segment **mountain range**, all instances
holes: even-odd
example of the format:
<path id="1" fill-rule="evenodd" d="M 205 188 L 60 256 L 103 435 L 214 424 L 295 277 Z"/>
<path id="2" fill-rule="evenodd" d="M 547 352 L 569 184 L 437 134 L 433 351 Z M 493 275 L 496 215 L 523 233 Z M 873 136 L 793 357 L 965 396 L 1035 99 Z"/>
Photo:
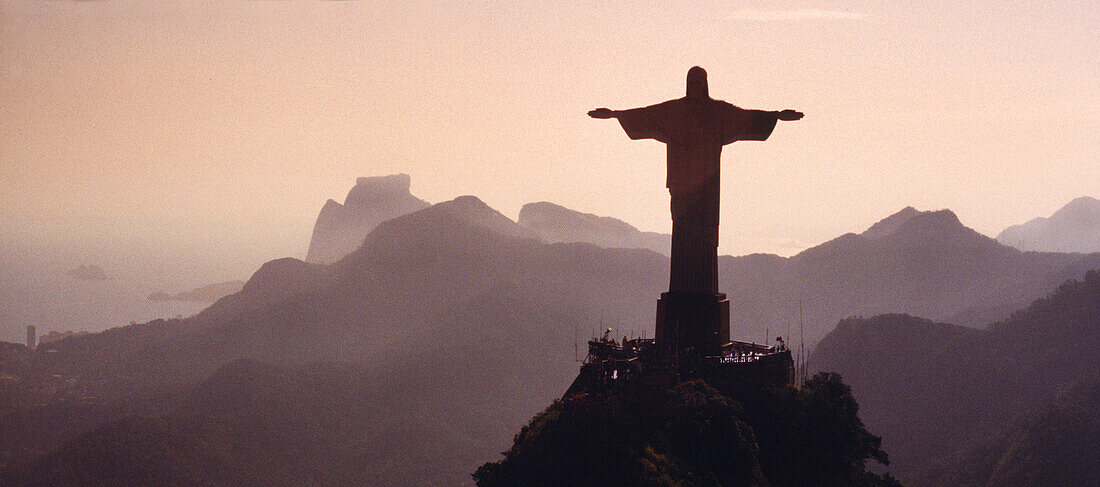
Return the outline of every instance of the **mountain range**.
<path id="1" fill-rule="evenodd" d="M 909 206 L 857 234 L 852 232 L 789 257 L 764 254 L 719 257 L 720 287 L 731 299 L 731 333 L 735 339 L 766 342 L 778 335 L 794 335 L 804 321 L 802 336 L 787 337 L 812 347 L 839 320 L 850 316 L 902 312 L 977 328 L 1003 318 L 1067 279 L 1079 277 L 1089 268 L 1100 267 L 1100 255 L 1072 255 L 1054 252 L 1021 252 L 966 228 L 950 210 L 919 211 Z M 648 249 L 667 256 L 670 252 L 670 235 L 640 231 L 621 220 L 575 211 L 547 201 L 524 205 L 515 223 L 495 227 L 498 233 L 535 238 L 545 243 L 583 242 L 606 248 L 631 248 Z M 400 194 L 399 199 L 415 199 L 408 191 L 409 176 L 399 175 L 378 178 L 360 178 L 351 193 Z M 603 314 L 607 321 L 634 329 L 648 328 L 652 320 L 630 321 L 619 311 L 611 310 Z M 357 233 L 341 236 L 347 249 L 364 238 Z M 384 205 L 360 214 L 384 215 L 389 207 Z M 374 228 L 376 220 L 360 220 L 357 229 Z M 317 230 L 310 248 L 319 246 Z M 370 206 L 369 200 L 360 198 L 362 209 Z"/>
<path id="2" fill-rule="evenodd" d="M 913 485 L 1055 485 L 1086 485 L 1082 483 L 1041 482 L 1016 484 L 992 481 L 999 476 L 1018 478 L 1005 472 L 1022 469 L 1021 464 L 1008 463 L 1039 455 L 1043 461 L 1029 459 L 1030 464 L 1064 465 L 1076 455 L 1097 456 L 1096 443 L 1081 443 L 1084 438 L 1095 438 L 1100 418 L 1095 382 L 1100 365 L 1100 271 L 1089 271 L 1081 281 L 1067 281 L 1048 296 L 984 329 L 967 328 L 900 314 L 845 319 L 813 350 L 811 368 L 838 372 L 848 381 L 861 405 L 865 424 L 883 438 L 883 447 L 892 454 L 895 475 Z M 1080 406 L 1080 418 L 1064 418 L 1061 412 L 1074 403 Z M 1079 475 L 1079 468 L 1096 477 L 1097 471 L 1081 466 L 1061 472 L 1060 477 Z M 1068 388 L 1083 388 L 1068 399 L 1056 399 Z M 946 478 L 969 478 L 968 483 L 957 483 Z M 1076 431 L 1068 426 L 1079 423 L 1088 426 Z M 1028 444 L 1046 449 L 1021 449 Z M 991 438 L 1000 438 L 992 444 L 984 444 Z M 1066 437 L 1053 443 L 1059 433 Z M 1074 455 L 1059 456 L 1072 449 Z"/>
<path id="3" fill-rule="evenodd" d="M 237 293 L 225 297 L 192 318 L 149 322 L 56 342 L 33 353 L 15 354 L 0 364 L 0 372 L 15 379 L 0 383 L 0 457 L 14 475 L 33 477 L 47 471 L 64 472 L 104 441 L 124 451 L 142 450 L 144 441 L 173 447 L 185 459 L 215 469 L 256 461 L 248 450 L 238 453 L 223 450 L 248 427 L 232 408 L 237 402 L 263 397 L 264 391 L 297 391 L 300 400 L 257 400 L 257 416 L 286 414 L 287 422 L 253 438 L 274 476 L 320 483 L 382 483 L 392 485 L 469 484 L 469 472 L 504 448 L 524 421 L 565 390 L 577 369 L 575 343 L 610 325 L 622 334 L 651 334 L 655 301 L 667 284 L 668 258 L 646 249 L 605 249 L 585 243 L 544 243 L 532 229 L 519 225 L 473 197 L 461 197 L 379 223 L 353 252 L 328 266 L 287 258 L 265 263 Z M 802 298 L 809 341 L 826 334 L 841 317 L 898 310 L 931 317 L 1009 315 L 1012 304 L 1041 295 L 1067 278 L 1080 277 L 1100 255 L 1021 253 L 969 230 L 949 211 L 922 212 L 907 208 L 861 234 L 849 234 L 789 258 L 767 255 L 721 258 L 722 289 L 731 296 L 735 336 L 751 339 L 791 318 L 789 311 Z M 296 464 L 308 470 L 289 472 L 304 450 L 284 444 L 299 436 L 324 457 Z M 323 444 L 328 424 L 341 425 L 356 441 Z M 345 466 L 338 480 L 320 473 L 329 460 Z M 355 404 L 358 409 L 329 413 L 324 405 L 330 396 L 334 404 Z M 116 473 L 130 479 L 144 475 L 141 464 L 128 466 Z M 224 429 L 195 429 L 197 424 L 222 424 Z M 313 427 L 307 435 L 284 428 Z M 135 431 L 133 443 L 122 432 Z"/>
<path id="4" fill-rule="evenodd" d="M 886 313 L 905 313 L 977 328 L 1007 317 L 1009 313 L 1030 303 L 1067 279 L 1079 278 L 1089 269 L 1100 268 L 1100 254 L 1075 254 L 1022 252 L 1003 245 L 964 226 L 950 210 L 926 211 L 905 208 L 858 234 L 850 233 L 786 258 L 762 253 L 738 257 L 720 256 L 720 287 L 731 299 L 731 330 L 743 330 L 741 336 L 749 338 L 763 337 L 765 325 L 772 330 L 797 330 L 799 302 L 806 322 L 805 343 L 813 345 L 841 319 L 853 316 L 869 316 Z"/>
<path id="5" fill-rule="evenodd" d="M 427 207 L 428 203 L 410 194 L 411 178 L 406 173 L 386 176 L 358 178 L 342 205 L 333 200 L 326 202 L 316 220 L 306 262 L 330 264 L 344 257 L 360 247 L 365 237 L 381 222 Z M 643 232 L 619 219 L 580 212 L 549 202 L 537 202 L 523 205 L 517 221 L 520 229 L 512 229 L 504 233 L 518 233 L 549 243 L 584 242 L 607 248 L 639 248 L 652 250 L 667 256 L 671 250 L 671 235 L 652 232 Z"/>
<path id="6" fill-rule="evenodd" d="M 38 386 L 5 394 L 14 401 L 5 411 L 0 449 L 32 448 L 35 452 L 51 451 L 82 434 L 108 434 L 84 429 L 95 424 L 76 421 L 68 437 L 19 434 L 19 425 L 33 424 L 49 410 L 34 405 L 43 402 L 78 409 L 70 417 L 102 416 L 107 424 L 123 415 L 117 409 L 173 410 L 154 399 L 191 390 L 220 368 L 246 358 L 296 370 L 320 363 L 337 363 L 384 371 L 357 379 L 369 404 L 401 404 L 394 412 L 370 416 L 363 438 L 403 438 L 408 448 L 391 448 L 390 465 L 404 465 L 402 454 L 419 457 L 433 445 L 462 455 L 430 455 L 420 469 L 365 463 L 367 471 L 390 471 L 389 485 L 451 485 L 469 483 L 469 473 L 494 452 L 502 450 L 521 422 L 566 388 L 575 370 L 572 347 L 576 337 L 587 335 L 590 317 L 643 300 L 649 294 L 622 282 L 651 280 L 667 264 L 661 256 L 642 250 L 608 250 L 580 244 L 546 245 L 522 236 L 528 232 L 471 196 L 444 203 L 380 224 L 357 251 L 329 267 L 286 258 L 263 265 L 238 294 L 228 296 L 193 318 L 155 322 L 120 328 L 81 339 L 63 340 L 8 369 L 25 384 L 48 384 L 54 376 L 77 379 L 52 391 Z M 132 406 L 133 398 L 152 398 L 154 405 Z M 585 278 L 578 281 L 575 270 L 585 268 Z"/>

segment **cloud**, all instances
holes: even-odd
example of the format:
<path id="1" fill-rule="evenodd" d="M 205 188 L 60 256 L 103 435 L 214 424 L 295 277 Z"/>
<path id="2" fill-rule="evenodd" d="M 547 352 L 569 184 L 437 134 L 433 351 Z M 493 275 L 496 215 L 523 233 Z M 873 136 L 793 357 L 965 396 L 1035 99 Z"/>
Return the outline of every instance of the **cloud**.
<path id="1" fill-rule="evenodd" d="M 742 9 L 732 12 L 730 18 L 736 20 L 766 22 L 812 20 L 861 20 L 869 17 L 867 13 L 834 10 L 814 9 L 770 10 Z"/>

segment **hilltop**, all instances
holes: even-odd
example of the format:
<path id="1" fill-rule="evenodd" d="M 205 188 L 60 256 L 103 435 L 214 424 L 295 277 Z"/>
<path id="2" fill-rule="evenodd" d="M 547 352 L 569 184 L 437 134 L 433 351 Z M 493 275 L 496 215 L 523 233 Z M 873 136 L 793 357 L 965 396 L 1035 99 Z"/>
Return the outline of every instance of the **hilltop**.
<path id="1" fill-rule="evenodd" d="M 481 487 L 512 486 L 635 485 L 654 486 L 802 486 L 807 485 L 900 486 L 891 476 L 867 472 L 868 461 L 889 464 L 888 456 L 879 446 L 881 441 L 865 429 L 858 416 L 859 409 L 848 388 L 836 374 L 820 374 L 799 387 L 769 388 L 732 398 L 698 380 L 682 383 L 666 391 L 645 388 L 611 393 L 579 394 L 556 402 L 532 419 L 516 436 L 513 446 L 504 453 L 504 460 L 482 465 L 473 475 Z"/>

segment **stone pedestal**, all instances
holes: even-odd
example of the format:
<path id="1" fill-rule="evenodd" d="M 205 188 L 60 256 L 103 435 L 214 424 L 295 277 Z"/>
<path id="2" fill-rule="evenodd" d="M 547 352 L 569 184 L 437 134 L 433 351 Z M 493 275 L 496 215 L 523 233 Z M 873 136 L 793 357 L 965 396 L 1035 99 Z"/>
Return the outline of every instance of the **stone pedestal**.
<path id="1" fill-rule="evenodd" d="M 656 332 L 656 342 L 669 354 L 719 355 L 721 346 L 729 341 L 729 302 L 724 293 L 697 294 L 666 292 L 662 294 L 657 307 Z"/>

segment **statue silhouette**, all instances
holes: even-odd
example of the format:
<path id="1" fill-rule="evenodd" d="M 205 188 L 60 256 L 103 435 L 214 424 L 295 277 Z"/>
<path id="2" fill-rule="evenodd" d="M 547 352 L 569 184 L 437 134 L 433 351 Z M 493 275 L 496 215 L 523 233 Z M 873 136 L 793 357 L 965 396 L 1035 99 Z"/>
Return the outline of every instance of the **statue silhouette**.
<path id="1" fill-rule="evenodd" d="M 728 302 L 718 292 L 717 257 L 719 214 L 720 155 L 724 145 L 743 140 L 767 140 L 779 120 L 800 120 L 804 114 L 793 110 L 774 111 L 746 110 L 709 96 L 705 69 L 697 66 L 690 69 L 687 76 L 686 96 L 647 107 L 624 110 L 597 109 L 589 112 L 589 116 L 600 119 L 617 118 L 630 139 L 654 139 L 667 145 L 667 187 L 670 193 L 673 224 L 670 284 L 668 295 L 695 295 L 695 298 L 681 297 L 693 301 L 718 299 L 726 303 L 726 323 L 723 330 L 711 330 L 715 336 L 707 341 L 728 339 Z M 662 318 L 659 304 L 658 339 L 661 338 Z M 698 317 L 681 319 L 688 321 L 698 321 Z"/>

